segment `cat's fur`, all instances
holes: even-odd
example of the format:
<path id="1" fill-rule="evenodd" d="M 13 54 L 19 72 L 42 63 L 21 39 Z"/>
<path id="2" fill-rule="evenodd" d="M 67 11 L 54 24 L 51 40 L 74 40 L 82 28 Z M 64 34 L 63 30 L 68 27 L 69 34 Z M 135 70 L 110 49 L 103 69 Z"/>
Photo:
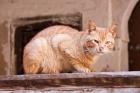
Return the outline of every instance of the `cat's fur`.
<path id="1" fill-rule="evenodd" d="M 82 31 L 80 32 L 75 29 L 71 28 L 71 27 L 59 25 L 55 26 L 49 27 L 40 32 L 34 37 L 32 39 L 25 47 L 24 49 L 23 62 L 24 70 L 26 74 L 46 73 L 55 73 L 76 71 L 81 72 L 91 72 L 93 68 L 92 65 L 94 61 L 94 57 L 99 55 L 100 54 L 109 52 L 113 50 L 114 46 L 114 40 L 116 33 L 116 25 L 112 25 L 111 27 L 106 28 L 102 28 L 96 27 L 95 23 L 91 21 L 90 21 L 88 26 L 89 26 L 87 30 L 86 31 Z"/>

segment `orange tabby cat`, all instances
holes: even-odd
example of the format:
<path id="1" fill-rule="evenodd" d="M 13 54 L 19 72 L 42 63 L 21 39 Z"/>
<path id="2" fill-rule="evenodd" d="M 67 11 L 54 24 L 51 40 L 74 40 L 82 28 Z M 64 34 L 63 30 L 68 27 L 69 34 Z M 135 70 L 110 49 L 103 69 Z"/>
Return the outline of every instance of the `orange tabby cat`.
<path id="1" fill-rule="evenodd" d="M 24 49 L 23 62 L 24 70 L 26 74 L 45 73 L 51 73 L 70 72 L 76 71 L 81 72 L 91 72 L 93 68 L 92 65 L 94 61 L 95 56 L 99 56 L 99 54 L 107 53 L 113 50 L 114 46 L 114 39 L 116 35 L 116 25 L 112 25 L 112 26 L 108 28 L 104 28 L 96 27 L 95 23 L 91 21 L 89 21 L 88 27 L 87 31 L 82 31 L 80 32 L 75 29 L 72 28 L 67 26 L 60 25 L 49 27 L 40 32 L 26 45 Z"/>

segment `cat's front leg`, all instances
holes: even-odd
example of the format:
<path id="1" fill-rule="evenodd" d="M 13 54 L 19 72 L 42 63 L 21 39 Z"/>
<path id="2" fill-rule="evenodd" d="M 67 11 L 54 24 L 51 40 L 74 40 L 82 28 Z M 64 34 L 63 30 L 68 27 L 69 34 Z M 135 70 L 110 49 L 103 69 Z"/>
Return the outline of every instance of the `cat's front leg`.
<path id="1" fill-rule="evenodd" d="M 58 46 L 60 47 L 58 47 L 62 54 L 66 56 L 66 57 L 73 58 L 78 58 L 77 52 L 78 54 L 77 50 L 78 51 L 76 46 L 73 40 L 68 40 L 70 41 L 64 40 L 66 41 L 62 41 Z"/>
<path id="2" fill-rule="evenodd" d="M 88 73 L 92 71 L 90 69 L 79 64 L 75 64 L 74 67 L 76 70 L 75 72 L 81 72 Z"/>

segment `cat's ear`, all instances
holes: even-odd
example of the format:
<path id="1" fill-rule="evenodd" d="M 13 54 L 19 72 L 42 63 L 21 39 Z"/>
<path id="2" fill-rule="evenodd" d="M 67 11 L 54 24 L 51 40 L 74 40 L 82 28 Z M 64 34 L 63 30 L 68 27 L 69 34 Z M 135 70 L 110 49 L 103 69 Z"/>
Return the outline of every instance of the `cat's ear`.
<path id="1" fill-rule="evenodd" d="M 117 26 L 118 25 L 114 24 L 109 28 L 109 32 L 111 32 L 114 38 L 115 36 L 116 38 L 117 32 Z"/>
<path id="2" fill-rule="evenodd" d="M 92 31 L 96 31 L 96 25 L 94 21 L 90 20 L 88 22 L 88 28 L 87 28 L 89 35 Z"/>

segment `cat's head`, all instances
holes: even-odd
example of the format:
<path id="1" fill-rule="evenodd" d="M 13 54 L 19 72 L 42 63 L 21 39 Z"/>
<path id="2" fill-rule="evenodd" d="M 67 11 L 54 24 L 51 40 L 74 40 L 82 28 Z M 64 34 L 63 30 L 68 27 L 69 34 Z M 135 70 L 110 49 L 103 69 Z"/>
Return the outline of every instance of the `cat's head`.
<path id="1" fill-rule="evenodd" d="M 101 28 L 96 26 L 94 22 L 90 21 L 89 21 L 87 33 L 88 33 L 85 44 L 86 50 L 87 51 L 94 55 L 108 53 L 113 51 L 114 50 L 115 40 L 114 40 L 116 36 L 116 27 L 118 26 L 114 25 L 113 25 L 107 28 Z"/>

